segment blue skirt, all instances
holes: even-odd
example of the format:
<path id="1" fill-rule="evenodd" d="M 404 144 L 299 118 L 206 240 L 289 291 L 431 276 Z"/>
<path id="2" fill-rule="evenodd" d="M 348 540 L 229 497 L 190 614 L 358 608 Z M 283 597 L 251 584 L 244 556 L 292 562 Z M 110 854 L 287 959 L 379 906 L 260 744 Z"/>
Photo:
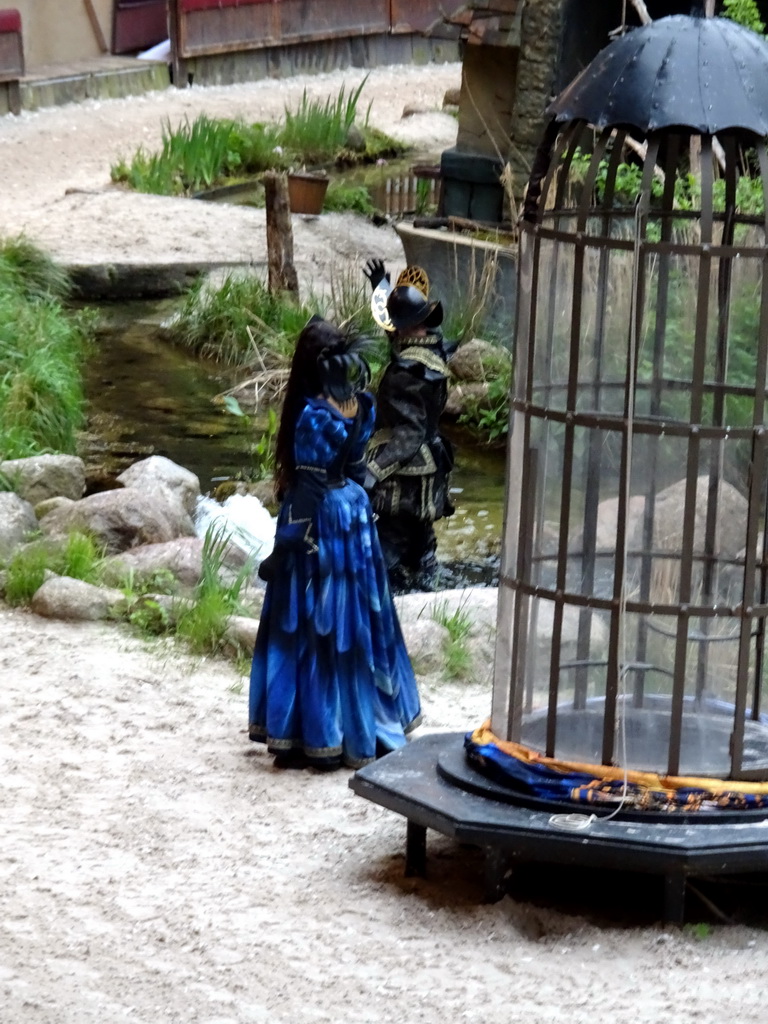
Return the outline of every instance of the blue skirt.
<path id="1" fill-rule="evenodd" d="M 405 743 L 406 733 L 420 724 L 420 704 L 416 682 L 395 610 L 368 497 L 360 485 L 348 480 L 342 487 L 329 489 L 320 503 L 312 531 L 318 552 L 290 554 L 267 588 L 255 646 L 250 682 L 249 733 L 252 740 L 264 741 L 273 754 L 297 752 L 319 766 L 342 764 L 356 768 Z"/>

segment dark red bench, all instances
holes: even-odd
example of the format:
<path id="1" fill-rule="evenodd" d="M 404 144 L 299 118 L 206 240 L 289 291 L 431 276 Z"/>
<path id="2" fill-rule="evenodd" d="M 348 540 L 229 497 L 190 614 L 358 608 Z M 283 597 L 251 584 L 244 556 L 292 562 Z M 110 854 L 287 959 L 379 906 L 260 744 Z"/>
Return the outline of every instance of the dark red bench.
<path id="1" fill-rule="evenodd" d="M 17 115 L 21 112 L 20 81 L 25 72 L 22 33 L 21 15 L 17 9 L 0 9 L 0 82 L 7 88 L 8 107 L 11 112 Z"/>

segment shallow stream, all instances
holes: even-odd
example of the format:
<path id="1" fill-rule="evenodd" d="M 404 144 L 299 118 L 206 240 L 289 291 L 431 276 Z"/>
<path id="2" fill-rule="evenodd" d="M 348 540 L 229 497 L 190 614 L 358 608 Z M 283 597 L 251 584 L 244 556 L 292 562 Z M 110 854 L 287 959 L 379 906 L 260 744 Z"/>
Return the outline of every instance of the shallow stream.
<path id="1" fill-rule="evenodd" d="M 219 482 L 247 477 L 255 431 L 266 424 L 266 416 L 247 419 L 230 415 L 216 397 L 237 382 L 236 372 L 192 356 L 163 338 L 161 324 L 174 308 L 173 299 L 162 302 L 115 304 L 98 308 L 104 323 L 88 365 L 86 385 L 89 408 L 88 426 L 82 437 L 81 454 L 89 467 L 89 477 L 112 479 L 129 465 L 152 454 L 162 455 L 197 474 L 203 494 L 209 496 Z M 503 514 L 505 458 L 503 450 L 488 450 L 471 444 L 466 435 L 452 431 L 457 460 L 453 478 L 455 515 L 437 523 L 440 561 L 445 564 L 448 584 L 491 583 L 498 575 L 498 553 Z M 254 517 L 261 516 L 257 500 L 253 497 Z M 240 502 L 236 514 L 242 519 L 244 511 Z"/>

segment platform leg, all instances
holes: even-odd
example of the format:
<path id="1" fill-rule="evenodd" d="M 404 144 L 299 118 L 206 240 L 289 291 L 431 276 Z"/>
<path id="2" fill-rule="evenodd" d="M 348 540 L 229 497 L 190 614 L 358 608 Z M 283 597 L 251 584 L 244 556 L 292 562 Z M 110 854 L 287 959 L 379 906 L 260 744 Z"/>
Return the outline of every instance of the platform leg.
<path id="1" fill-rule="evenodd" d="M 408 818 L 407 824 L 405 866 L 405 877 L 424 877 L 426 873 L 426 827 L 419 825 Z"/>
<path id="2" fill-rule="evenodd" d="M 489 903 L 499 902 L 506 894 L 505 881 L 510 861 L 509 857 L 503 850 L 496 846 L 485 846 L 484 851 L 484 902 Z"/>
<path id="3" fill-rule="evenodd" d="M 8 103 L 9 111 L 16 116 L 20 115 L 22 110 L 20 85 L 19 81 L 12 81 L 8 83 Z"/>
<path id="4" fill-rule="evenodd" d="M 684 921 L 685 905 L 686 877 L 683 872 L 676 871 L 664 874 L 664 895 L 663 920 L 665 924 L 683 925 Z"/>

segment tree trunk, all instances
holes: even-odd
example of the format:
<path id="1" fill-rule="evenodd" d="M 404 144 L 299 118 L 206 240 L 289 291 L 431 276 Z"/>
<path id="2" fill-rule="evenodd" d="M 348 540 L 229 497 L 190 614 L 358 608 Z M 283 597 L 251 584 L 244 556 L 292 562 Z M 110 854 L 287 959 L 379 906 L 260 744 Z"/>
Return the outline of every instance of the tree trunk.
<path id="1" fill-rule="evenodd" d="M 293 261 L 293 239 L 291 218 L 288 195 L 287 175 L 271 171 L 264 174 L 262 180 L 265 187 L 267 250 L 268 256 L 268 285 L 270 293 L 290 292 L 298 296 L 299 291 L 298 280 Z"/>

